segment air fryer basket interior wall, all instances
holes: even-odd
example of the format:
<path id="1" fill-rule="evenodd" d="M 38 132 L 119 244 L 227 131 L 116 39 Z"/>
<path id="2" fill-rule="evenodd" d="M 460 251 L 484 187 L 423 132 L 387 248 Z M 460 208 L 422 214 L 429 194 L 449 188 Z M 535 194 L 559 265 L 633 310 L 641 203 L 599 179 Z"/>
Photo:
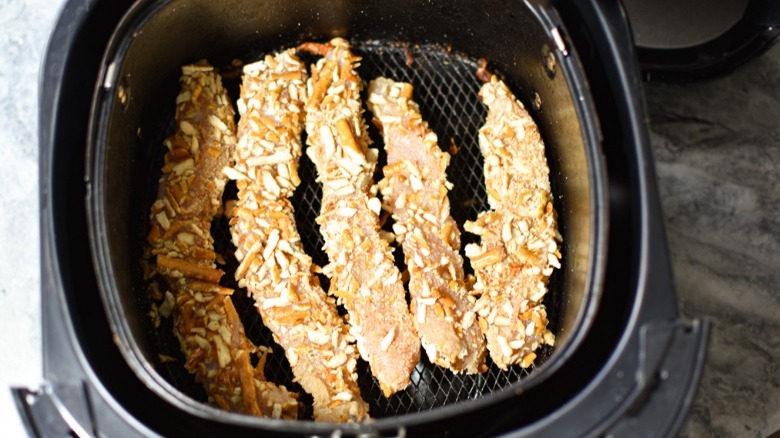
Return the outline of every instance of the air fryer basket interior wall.
<path id="1" fill-rule="evenodd" d="M 603 226 L 602 172 L 596 151 L 594 122 L 588 116 L 591 106 L 577 61 L 563 43 L 566 35 L 551 13 L 541 5 L 511 1 L 469 2 L 351 2 L 234 0 L 226 3 L 203 0 L 181 0 L 163 2 L 141 1 L 132 8 L 110 42 L 92 116 L 91 162 L 87 164 L 95 190 L 89 208 L 91 242 L 104 302 L 125 359 L 147 385 L 165 399 L 180 404 L 197 415 L 220 415 L 227 420 L 236 417 L 194 402 L 155 371 L 159 351 L 150 335 L 145 294 L 138 264 L 141 255 L 149 197 L 150 170 L 159 169 L 160 143 L 169 127 L 181 64 L 205 58 L 215 65 L 227 65 L 233 57 L 251 61 L 262 55 L 309 40 L 323 40 L 339 35 L 358 43 L 374 40 L 451 47 L 453 53 L 491 60 L 490 69 L 501 73 L 535 117 L 545 141 L 561 231 L 564 238 L 563 270 L 551 282 L 558 300 L 552 323 L 558 337 L 555 350 L 545 364 L 531 375 L 476 402 L 486 403 L 502 392 L 513 392 L 540 382 L 555 370 L 586 332 L 599 295 L 598 278 Z M 539 111 L 532 104 L 537 94 L 542 103 Z M 457 144 L 461 148 L 476 150 L 477 144 Z M 448 140 L 439 136 L 443 147 Z M 449 177 L 458 186 L 458 177 Z M 425 413 L 416 415 L 423 422 Z"/>

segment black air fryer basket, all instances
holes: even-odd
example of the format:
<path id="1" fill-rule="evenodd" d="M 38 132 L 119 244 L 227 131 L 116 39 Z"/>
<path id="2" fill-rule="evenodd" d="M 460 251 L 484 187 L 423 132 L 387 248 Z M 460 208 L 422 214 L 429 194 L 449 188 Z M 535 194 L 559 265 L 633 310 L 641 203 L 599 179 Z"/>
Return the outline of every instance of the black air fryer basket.
<path id="1" fill-rule="evenodd" d="M 39 391 L 15 390 L 21 411 L 32 434 L 139 435 L 247 435 L 261 433 L 300 435 L 493 435 L 500 434 L 566 436 L 626 432 L 673 433 L 679 428 L 695 391 L 705 352 L 708 324 L 679 320 L 630 39 L 622 10 L 583 0 L 556 3 L 507 1 L 357 2 L 234 0 L 105 1 L 73 0 L 66 4 L 49 46 L 42 79 L 41 108 L 41 162 L 45 383 Z M 531 112 L 545 141 L 563 246 L 562 268 L 553 275 L 545 301 L 556 346 L 540 350 L 532 368 L 503 371 L 494 366 L 479 376 L 455 375 L 423 360 L 415 368 L 409 388 L 385 399 L 364 363 L 358 365 L 359 383 L 374 420 L 368 424 L 315 424 L 305 409 L 301 420 L 289 421 L 250 417 L 223 411 L 206 404 L 202 389 L 185 370 L 169 320 L 155 331 L 147 315 L 150 305 L 140 266 L 150 206 L 155 196 L 163 152 L 162 141 L 170 132 L 181 64 L 207 59 L 216 66 L 229 66 L 233 58 L 248 62 L 308 40 L 323 41 L 338 35 L 348 38 L 363 59 L 359 72 L 365 81 L 381 75 L 414 83 L 416 99 L 443 147 L 458 146 L 447 173 L 455 186 L 450 195 L 453 216 L 460 225 L 487 207 L 477 135 L 486 112 L 477 96 L 479 59 L 489 60 L 488 68 L 503 77 Z M 301 159 L 301 183 L 293 201 L 304 247 L 318 265 L 327 263 L 316 224 L 320 193 L 310 161 Z M 233 296 L 250 340 L 274 348 L 265 367 L 268 379 L 298 391 L 283 353 L 265 329 L 250 299 L 240 289 Z M 217 249 L 227 258 L 226 273 L 236 268 L 224 219 L 213 226 Z M 235 98 L 239 79 L 224 82 Z M 179 360 L 161 361 L 161 353 Z"/>

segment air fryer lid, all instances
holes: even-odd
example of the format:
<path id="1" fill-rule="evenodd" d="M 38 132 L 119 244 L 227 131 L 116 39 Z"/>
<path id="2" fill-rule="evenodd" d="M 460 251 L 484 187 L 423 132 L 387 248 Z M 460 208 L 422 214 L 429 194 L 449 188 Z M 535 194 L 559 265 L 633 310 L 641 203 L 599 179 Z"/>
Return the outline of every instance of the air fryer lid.
<path id="1" fill-rule="evenodd" d="M 202 403 L 204 395 L 179 363 L 160 365 L 159 353 L 176 355 L 178 347 L 169 326 L 152 332 L 147 315 L 149 305 L 139 265 L 143 249 L 149 207 L 154 196 L 163 153 L 162 140 L 169 133 L 181 65 L 205 58 L 218 67 L 238 58 L 250 62 L 263 55 L 307 41 L 346 36 L 365 59 L 359 71 L 365 81 L 381 74 L 413 82 L 421 109 L 445 148 L 452 137 L 459 150 L 447 172 L 455 187 L 450 195 L 453 216 L 460 225 L 486 207 L 477 132 L 486 112 L 477 98 L 476 59 L 487 58 L 493 71 L 501 73 L 534 116 L 546 144 L 563 246 L 563 268 L 554 274 L 545 303 L 557 341 L 554 350 L 544 352 L 530 373 L 516 368 L 504 373 L 493 367 L 483 376 L 458 376 L 422 361 L 415 371 L 410 388 L 384 400 L 365 366 L 359 369 L 364 398 L 370 403 L 375 428 L 406 422 L 417 423 L 467 412 L 521 392 L 550 378 L 585 336 L 598 300 L 604 227 L 603 176 L 596 147 L 597 129 L 591 115 L 591 101 L 575 55 L 565 42 L 566 33 L 553 13 L 542 6 L 510 1 L 421 3 L 409 1 L 326 4 L 318 1 L 284 2 L 182 0 L 162 2 L 140 1 L 130 10 L 114 34 L 106 54 L 91 121 L 89 177 L 95 192 L 88 205 L 91 243 L 106 311 L 124 357 L 142 381 L 161 397 L 197 416 L 259 427 L 272 426 L 289 430 L 325 431 L 327 426 L 252 418 L 220 411 Z M 313 219 L 319 211 L 319 193 L 311 165 L 305 157 L 301 163 L 302 184 L 293 200 L 305 248 L 320 265 L 326 262 Z M 240 290 L 233 294 L 250 338 L 258 344 L 273 344 L 253 307 Z M 269 379 L 296 389 L 282 352 L 277 346 L 265 369 Z M 410 68 L 404 61 L 404 46 L 411 46 L 415 61 Z M 227 242 L 224 224 L 213 227 L 217 241 Z"/>

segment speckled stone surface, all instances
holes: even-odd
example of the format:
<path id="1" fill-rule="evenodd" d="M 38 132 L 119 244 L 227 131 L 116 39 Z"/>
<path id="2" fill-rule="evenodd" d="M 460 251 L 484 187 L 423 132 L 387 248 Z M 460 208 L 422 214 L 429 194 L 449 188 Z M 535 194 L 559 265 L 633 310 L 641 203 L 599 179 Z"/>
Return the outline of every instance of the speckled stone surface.
<path id="1" fill-rule="evenodd" d="M 780 428 L 780 46 L 774 48 L 760 59 L 721 80 L 683 86 L 650 84 L 647 88 L 656 166 L 682 313 L 690 317 L 710 316 L 714 325 L 708 361 L 694 407 L 681 435 L 689 437 L 725 436 L 766 437 Z M 7 388 L 12 385 L 38 387 L 41 382 L 40 303 L 37 171 L 37 77 L 45 44 L 62 0 L 0 0 L 0 113 L 0 260 L 0 348 L 4 353 L 0 363 L 0 437 L 25 435 Z"/>
<path id="2" fill-rule="evenodd" d="M 764 56 L 724 78 L 698 84 L 650 86 L 646 90 L 658 179 L 681 310 L 688 317 L 709 316 L 714 323 L 708 359 L 694 407 L 682 432 L 682 436 L 695 437 L 711 436 L 766 437 L 780 429 L 780 45 L 776 45 Z"/>
<path id="3" fill-rule="evenodd" d="M 38 69 L 56 15 L 62 0 L 0 0 L 0 188 L 0 341 L 0 434 L 4 437 L 24 436 L 24 430 L 10 395 L 9 385 L 39 387 L 42 374 L 41 355 L 39 247 L 37 111 Z"/>

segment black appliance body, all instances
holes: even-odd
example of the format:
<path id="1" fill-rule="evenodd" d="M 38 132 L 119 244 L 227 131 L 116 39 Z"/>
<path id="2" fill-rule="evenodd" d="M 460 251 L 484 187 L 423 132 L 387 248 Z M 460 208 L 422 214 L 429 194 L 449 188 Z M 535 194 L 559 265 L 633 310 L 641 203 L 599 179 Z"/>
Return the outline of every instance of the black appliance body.
<path id="1" fill-rule="evenodd" d="M 189 57 L 210 55 L 198 52 L 198 37 L 183 31 L 172 16 L 212 5 L 214 14 L 243 16 L 247 11 L 201 1 L 130 1 L 72 0 L 65 5 L 51 39 L 41 77 L 40 144 L 44 382 L 40 390 L 15 389 L 16 401 L 32 436 L 167 436 L 312 435 L 423 436 L 519 436 L 672 435 L 679 429 L 693 398 L 705 357 L 708 321 L 682 321 L 677 307 L 650 152 L 638 69 L 628 25 L 621 6 L 592 1 L 530 2 L 498 1 L 475 5 L 469 2 L 385 3 L 336 2 L 323 6 L 316 2 L 245 2 L 277 19 L 250 46 L 256 52 L 337 35 L 367 39 L 387 38 L 414 43 L 437 43 L 490 59 L 521 91 L 521 98 L 530 104 L 539 94 L 542 104 L 533 113 L 547 142 L 554 145 L 551 166 L 561 192 L 579 202 L 557 205 L 565 235 L 575 236 L 564 254 L 570 268 L 558 283 L 567 292 L 556 322 L 563 331 L 551 356 L 531 374 L 491 392 L 419 412 L 399 412 L 362 425 L 338 425 L 258 419 L 219 411 L 189 397 L 156 372 L 137 322 L 140 317 L 116 269 L 123 251 L 114 249 L 112 233 L 132 239 L 125 219 L 106 219 L 131 203 L 103 204 L 109 192 L 114 198 L 123 181 L 122 153 L 101 147 L 132 110 L 114 99 L 120 86 L 142 102 L 161 93 L 137 74 L 166 76 Z M 212 51 L 228 50 L 236 36 L 226 32 L 217 19 L 213 22 L 193 21 L 218 44 Z M 186 49 L 182 59 L 130 68 L 145 57 L 170 58 L 166 43 Z M 557 126 L 564 116 L 554 111 L 556 101 L 565 102 L 576 123 Z M 169 37 L 150 41 L 143 33 Z M 525 30 L 534 37 L 513 37 Z M 574 267 L 577 253 L 585 257 Z M 133 58 L 133 49 L 145 55 Z"/>

